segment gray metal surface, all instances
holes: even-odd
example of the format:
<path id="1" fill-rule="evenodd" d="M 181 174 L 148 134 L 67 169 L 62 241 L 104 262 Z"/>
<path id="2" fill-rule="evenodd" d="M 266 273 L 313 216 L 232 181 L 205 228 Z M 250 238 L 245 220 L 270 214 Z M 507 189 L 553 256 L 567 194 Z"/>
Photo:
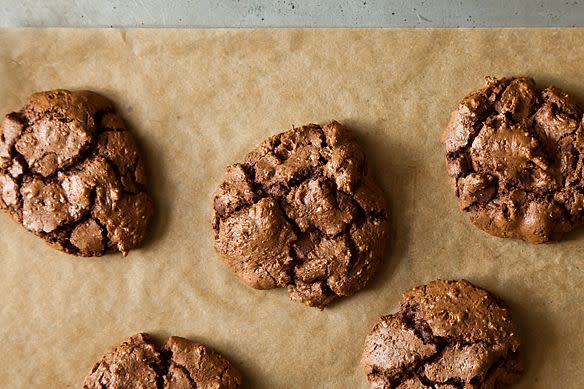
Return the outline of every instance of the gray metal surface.
<path id="1" fill-rule="evenodd" d="M 0 0 L 0 26 L 27 26 L 44 27 L 51 26 L 136 27 L 504 27 L 559 27 L 584 26 L 584 0 L 408 0 L 327 0 L 315 1 L 279 0 L 81 0 Z"/>

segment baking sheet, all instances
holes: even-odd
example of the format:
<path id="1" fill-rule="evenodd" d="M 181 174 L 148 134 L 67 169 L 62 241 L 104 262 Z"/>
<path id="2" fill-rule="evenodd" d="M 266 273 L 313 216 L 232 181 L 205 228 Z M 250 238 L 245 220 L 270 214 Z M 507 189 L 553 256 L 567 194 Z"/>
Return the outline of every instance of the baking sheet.
<path id="1" fill-rule="evenodd" d="M 0 388 L 76 388 L 107 347 L 134 333 L 146 330 L 161 339 L 174 334 L 206 343 L 223 353 L 241 369 L 250 388 L 367 388 L 366 378 L 358 362 L 365 336 L 379 316 L 396 310 L 401 292 L 436 278 L 465 278 L 501 296 L 510 304 L 521 327 L 527 371 L 517 388 L 577 388 L 584 382 L 583 289 L 584 230 L 569 234 L 562 243 L 536 246 L 492 237 L 476 229 L 460 211 L 449 186 L 439 136 L 451 110 L 467 92 L 482 85 L 484 75 L 530 75 L 542 85 L 555 84 L 584 101 L 584 29 L 402 30 L 132 30 L 0 29 L 0 111 L 18 110 L 26 97 L 34 91 L 56 88 L 93 89 L 113 99 L 145 151 L 157 213 L 147 245 L 125 256 L 109 255 L 98 259 L 76 258 L 53 250 L 3 214 L 0 218 Z M 334 118 L 356 131 L 390 204 L 392 231 L 384 266 L 368 288 L 321 311 L 290 302 L 285 290 L 258 291 L 247 288 L 215 257 L 210 224 L 210 199 L 226 165 L 241 160 L 247 151 L 268 135 L 308 122 L 324 123 Z"/>

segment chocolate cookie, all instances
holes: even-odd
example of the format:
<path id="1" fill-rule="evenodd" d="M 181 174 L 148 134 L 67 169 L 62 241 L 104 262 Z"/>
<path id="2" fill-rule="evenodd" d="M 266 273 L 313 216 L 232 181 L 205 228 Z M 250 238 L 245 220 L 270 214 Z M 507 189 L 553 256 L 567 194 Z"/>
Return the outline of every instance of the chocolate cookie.
<path id="1" fill-rule="evenodd" d="M 399 312 L 382 317 L 367 337 L 361 362 L 364 367 L 372 388 L 397 388 L 401 389 L 416 388 L 496 388 L 514 383 L 523 371 L 519 357 L 520 342 L 516 328 L 511 319 L 509 310 L 503 303 L 484 290 L 474 286 L 467 281 L 449 281 L 437 280 L 406 292 L 401 298 Z"/>
<path id="2" fill-rule="evenodd" d="M 228 361 L 215 351 L 205 346 L 180 337 L 170 337 L 160 350 L 146 333 L 139 333 L 127 339 L 122 343 L 109 349 L 99 362 L 95 364 L 90 374 L 85 378 L 83 389 L 163 389 L 212 389 L 227 389 L 240 388 L 242 380 L 240 374 Z"/>
<path id="3" fill-rule="evenodd" d="M 32 94 L 21 111 L 8 114 L 0 126 L 0 207 L 7 211 L 28 230 L 41 237 L 53 246 L 68 253 L 83 256 L 98 256 L 109 250 L 118 250 L 125 254 L 141 242 L 152 214 L 152 202 L 145 190 L 145 177 L 144 166 L 135 142 L 109 100 L 91 91 L 54 90 Z"/>
<path id="4" fill-rule="evenodd" d="M 532 78 L 512 78 L 499 80 L 487 76 L 485 87 L 466 96 L 452 114 L 442 140 L 445 146 L 448 171 L 462 210 L 472 213 L 471 220 L 476 226 L 495 236 L 517 238 L 534 243 L 540 243 L 559 239 L 563 233 L 581 225 L 584 220 L 583 157 L 584 141 L 581 108 L 571 101 L 566 93 L 554 87 L 539 90 Z"/>
<path id="5" fill-rule="evenodd" d="M 367 170 L 364 153 L 345 128 L 335 121 L 323 127 L 311 124 L 290 130 L 268 138 L 246 156 L 245 162 L 232 165 L 226 169 L 223 181 L 213 196 L 212 224 L 215 234 L 215 248 L 225 263 L 248 285 L 257 289 L 269 289 L 287 286 L 291 298 L 307 305 L 322 308 L 338 297 L 351 295 L 363 288 L 376 271 L 382 259 L 387 233 L 387 211 L 383 195 Z"/>

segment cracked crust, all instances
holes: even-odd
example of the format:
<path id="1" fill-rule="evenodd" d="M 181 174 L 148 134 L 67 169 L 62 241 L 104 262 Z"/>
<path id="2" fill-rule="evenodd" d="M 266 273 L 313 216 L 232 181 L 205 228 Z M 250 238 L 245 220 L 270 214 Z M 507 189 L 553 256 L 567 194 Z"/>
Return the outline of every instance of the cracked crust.
<path id="1" fill-rule="evenodd" d="M 54 247 L 71 254 L 82 256 L 99 256 L 110 250 L 117 250 L 125 254 L 142 241 L 152 214 L 152 202 L 146 191 L 144 166 L 135 142 L 109 100 L 91 91 L 54 90 L 32 94 L 21 111 L 8 114 L 0 126 L 0 206 L 28 230 L 41 237 Z"/>
<path id="2" fill-rule="evenodd" d="M 383 316 L 368 335 L 361 361 L 372 388 L 424 389 L 429 388 L 466 388 L 494 389 L 515 383 L 523 371 L 519 355 L 520 342 L 516 327 L 505 304 L 484 290 L 465 280 L 453 281 L 435 280 L 424 286 L 418 287 L 404 293 L 400 302 L 400 309 L 397 313 Z"/>
<path id="3" fill-rule="evenodd" d="M 180 337 L 173 336 L 168 339 L 162 349 L 157 348 L 148 334 L 140 333 L 127 339 L 119 345 L 110 348 L 85 379 L 83 389 L 139 389 L 233 389 L 240 388 L 242 380 L 240 373 L 224 358 L 217 352 L 205 346 Z"/>
<path id="4" fill-rule="evenodd" d="M 364 287 L 376 271 L 382 259 L 387 233 L 387 209 L 382 192 L 367 172 L 364 153 L 345 128 L 335 121 L 323 127 L 313 124 L 295 128 L 268 138 L 246 156 L 245 162 L 232 165 L 226 169 L 223 181 L 213 196 L 212 224 L 215 234 L 215 248 L 224 262 L 248 285 L 257 289 L 287 288 L 292 299 L 314 307 L 323 308 L 338 297 L 351 295 Z"/>
<path id="5" fill-rule="evenodd" d="M 503 79 L 487 77 L 485 87 L 466 96 L 453 112 L 442 139 L 445 146 L 446 160 L 454 191 L 459 199 L 461 209 L 471 213 L 471 220 L 476 226 L 493 235 L 501 237 L 517 238 L 533 243 L 541 243 L 560 239 L 562 234 L 584 223 L 583 155 L 584 143 L 584 130 L 582 109 L 572 102 L 566 93 L 554 87 L 538 89 L 533 79 L 524 77 Z"/>

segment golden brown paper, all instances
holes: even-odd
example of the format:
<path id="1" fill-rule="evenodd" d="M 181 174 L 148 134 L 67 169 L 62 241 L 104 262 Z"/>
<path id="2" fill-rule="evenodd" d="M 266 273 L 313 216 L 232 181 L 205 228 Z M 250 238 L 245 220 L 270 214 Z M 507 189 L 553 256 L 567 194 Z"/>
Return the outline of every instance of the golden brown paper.
<path id="1" fill-rule="evenodd" d="M 9 29 L 0 31 L 0 111 L 18 110 L 31 92 L 53 88 L 92 89 L 114 99 L 144 149 L 158 211 L 148 244 L 124 257 L 115 254 L 96 259 L 78 258 L 57 252 L 4 215 L 0 216 L 0 388 L 79 388 L 87 372 L 108 347 L 141 330 L 158 336 L 179 335 L 208 344 L 223 353 L 240 368 L 251 388 L 367 388 L 366 378 L 358 362 L 365 336 L 379 316 L 396 310 L 401 292 L 436 278 L 466 278 L 504 298 L 511 306 L 521 326 L 526 372 L 518 388 L 580 388 L 584 380 L 583 290 L 584 278 L 584 229 L 567 235 L 563 243 L 538 246 L 492 237 L 474 228 L 459 208 L 448 182 L 439 135 L 456 103 L 472 89 L 482 86 L 484 75 L 530 75 L 543 87 L 553 83 L 584 101 L 584 29 L 428 30 L 124 30 Z M 306 122 L 323 123 L 334 118 L 353 129 L 367 149 L 370 162 L 390 202 L 392 230 L 385 265 L 368 288 L 321 311 L 288 301 L 286 290 L 258 291 L 245 287 L 215 256 L 210 225 L 210 199 L 226 165 L 239 160 L 266 136 Z"/>

